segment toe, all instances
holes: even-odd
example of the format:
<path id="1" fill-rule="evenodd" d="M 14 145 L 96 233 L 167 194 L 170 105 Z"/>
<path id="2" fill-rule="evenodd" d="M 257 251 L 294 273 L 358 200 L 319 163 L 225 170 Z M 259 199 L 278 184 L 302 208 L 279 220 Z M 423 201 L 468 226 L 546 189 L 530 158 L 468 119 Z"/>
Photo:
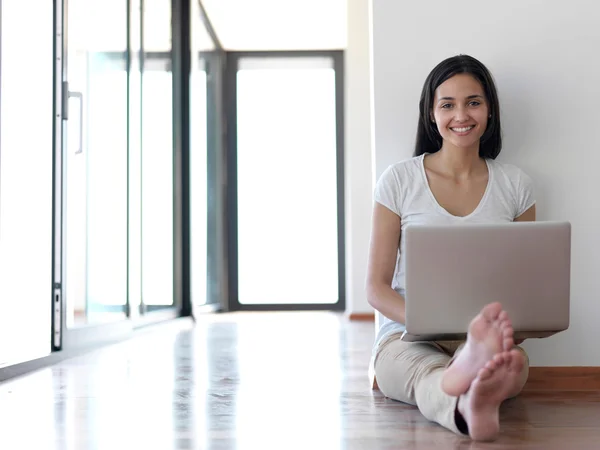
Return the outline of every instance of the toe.
<path id="1" fill-rule="evenodd" d="M 504 341 L 508 339 L 512 340 L 513 338 L 514 340 L 514 331 L 512 328 L 508 328 L 504 330 L 502 330 L 500 337 L 501 340 Z"/>
<path id="2" fill-rule="evenodd" d="M 494 321 L 498 319 L 499 316 L 502 311 L 502 307 L 500 303 L 499 302 L 495 302 L 487 305 L 483 308 L 482 313 L 482 314 L 486 319 L 490 321 Z"/>
<path id="3" fill-rule="evenodd" d="M 514 330 L 510 321 L 508 322 L 501 323 L 498 329 L 499 335 L 502 338 L 512 337 Z"/>
<path id="4" fill-rule="evenodd" d="M 503 322 L 509 319 L 508 314 L 505 310 L 503 310 L 499 313 L 498 318 L 498 320 L 502 322 Z"/>
<path id="5" fill-rule="evenodd" d="M 507 327 L 509 328 L 505 328 L 502 332 L 502 347 L 504 351 L 508 351 L 514 347 L 514 331 L 512 327 Z"/>
<path id="6" fill-rule="evenodd" d="M 495 361 L 492 359 L 493 360 L 489 360 L 484 366 L 484 368 L 491 372 L 493 372 L 496 368 L 497 365 Z"/>
<path id="7" fill-rule="evenodd" d="M 508 366 L 511 371 L 518 372 L 522 372 L 524 365 L 524 356 L 520 351 L 515 349 L 508 353 Z"/>
<path id="8" fill-rule="evenodd" d="M 487 369 L 491 371 L 496 371 L 497 367 L 503 364 L 504 364 L 504 359 L 503 355 L 501 353 L 494 355 L 494 357 L 485 363 L 484 367 Z"/>
<path id="9" fill-rule="evenodd" d="M 479 370 L 477 377 L 480 381 L 484 381 L 490 378 L 492 378 L 491 377 L 493 373 L 493 368 L 492 370 L 488 369 L 487 364 L 485 367 Z"/>
<path id="10" fill-rule="evenodd" d="M 494 362 L 497 366 L 505 363 L 506 361 L 506 354 L 504 353 L 499 353 L 495 355 L 493 359 Z"/>

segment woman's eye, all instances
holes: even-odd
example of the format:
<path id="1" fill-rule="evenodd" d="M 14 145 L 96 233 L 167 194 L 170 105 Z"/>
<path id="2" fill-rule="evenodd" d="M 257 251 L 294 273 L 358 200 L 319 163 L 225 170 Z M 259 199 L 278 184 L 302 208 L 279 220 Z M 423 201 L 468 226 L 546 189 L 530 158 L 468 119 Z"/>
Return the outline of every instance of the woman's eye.
<path id="1" fill-rule="evenodd" d="M 479 106 L 481 103 L 478 101 L 474 101 L 470 103 L 472 106 Z"/>
<path id="2" fill-rule="evenodd" d="M 452 106 L 451 104 L 447 103 L 448 104 L 444 104 L 440 107 L 443 109 L 446 109 Z"/>

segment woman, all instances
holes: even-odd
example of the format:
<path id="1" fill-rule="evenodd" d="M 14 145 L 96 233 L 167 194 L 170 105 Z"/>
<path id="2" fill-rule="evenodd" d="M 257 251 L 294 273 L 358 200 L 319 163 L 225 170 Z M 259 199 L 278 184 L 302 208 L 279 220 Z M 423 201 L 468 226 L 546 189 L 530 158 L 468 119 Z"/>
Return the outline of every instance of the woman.
<path id="1" fill-rule="evenodd" d="M 382 175 L 376 185 L 367 281 L 367 300 L 382 317 L 373 351 L 372 369 L 377 386 L 386 397 L 418 406 L 424 416 L 459 434 L 469 435 L 474 440 L 494 440 L 499 432 L 498 408 L 503 401 L 518 394 L 525 384 L 528 374 L 528 362 L 524 351 L 514 345 L 512 324 L 499 303 L 487 305 L 471 322 L 466 342 L 434 342 L 408 343 L 400 340 L 404 325 L 405 300 L 404 293 L 404 246 L 403 231 L 409 224 L 528 221 L 535 221 L 535 203 L 531 179 L 517 167 L 495 161 L 502 146 L 499 104 L 496 88 L 491 75 L 483 64 L 470 56 L 460 55 L 441 62 L 426 79 L 421 96 L 415 155 L 411 159 L 390 166 Z"/>

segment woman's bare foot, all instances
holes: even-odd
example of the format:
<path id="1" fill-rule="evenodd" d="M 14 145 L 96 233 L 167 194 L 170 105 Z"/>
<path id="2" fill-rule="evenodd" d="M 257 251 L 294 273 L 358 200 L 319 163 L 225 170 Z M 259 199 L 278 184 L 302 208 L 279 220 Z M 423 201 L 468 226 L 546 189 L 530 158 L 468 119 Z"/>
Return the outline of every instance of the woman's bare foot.
<path id="1" fill-rule="evenodd" d="M 514 332 L 507 313 L 503 311 L 500 303 L 493 303 L 484 307 L 480 313 L 470 323 L 466 342 L 462 350 L 457 357 L 446 370 L 442 379 L 442 390 L 449 395 L 458 397 L 466 392 L 482 367 L 498 353 L 512 349 L 514 345 L 513 336 Z"/>
<path id="2" fill-rule="evenodd" d="M 480 370 L 467 393 L 459 398 L 458 405 L 458 410 L 467 424 L 471 439 L 479 441 L 488 441 L 496 438 L 500 430 L 499 419 L 499 408 L 501 404 L 516 388 L 516 384 L 520 383 L 520 375 L 525 363 L 524 355 L 519 350 L 510 350 L 512 351 L 499 353 Z"/>

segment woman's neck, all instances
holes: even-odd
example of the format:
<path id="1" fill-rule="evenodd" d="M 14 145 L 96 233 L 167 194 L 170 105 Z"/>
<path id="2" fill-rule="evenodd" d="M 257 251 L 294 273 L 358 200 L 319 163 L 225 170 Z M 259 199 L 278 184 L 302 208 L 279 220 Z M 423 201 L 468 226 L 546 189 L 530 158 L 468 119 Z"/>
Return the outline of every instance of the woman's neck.
<path id="1" fill-rule="evenodd" d="M 487 170 L 486 164 L 479 155 L 479 148 L 472 149 L 456 148 L 444 145 L 440 150 L 431 156 L 431 159 L 434 163 L 438 171 L 444 172 L 449 176 L 456 179 L 464 179 L 483 170 Z"/>

